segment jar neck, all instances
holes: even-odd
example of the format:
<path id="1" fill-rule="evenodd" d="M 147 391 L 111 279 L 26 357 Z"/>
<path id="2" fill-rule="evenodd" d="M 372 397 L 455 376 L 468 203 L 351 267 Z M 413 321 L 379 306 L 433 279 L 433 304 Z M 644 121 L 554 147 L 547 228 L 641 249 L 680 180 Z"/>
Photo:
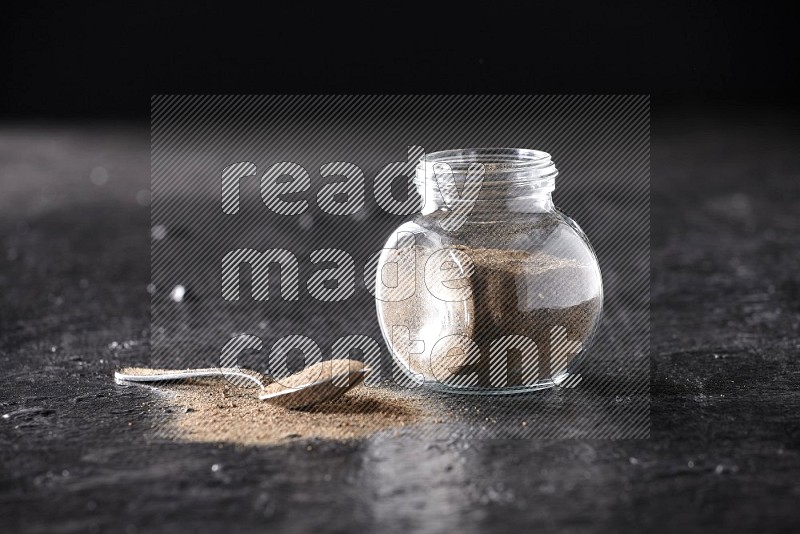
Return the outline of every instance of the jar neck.
<path id="1" fill-rule="evenodd" d="M 422 158 L 416 168 L 415 186 L 424 200 L 422 214 L 428 214 L 437 211 L 450 211 L 469 210 L 469 218 L 486 217 L 503 212 L 532 213 L 554 210 L 551 194 L 554 189 L 557 170 L 549 154 L 539 151 L 523 149 L 489 149 L 451 150 L 431 153 Z"/>
<path id="2" fill-rule="evenodd" d="M 553 211 L 555 207 L 550 192 L 533 196 L 520 197 L 501 200 L 479 201 L 474 202 L 471 206 L 470 218 L 474 220 L 487 219 L 485 220 L 495 219 L 497 215 L 505 213 L 544 213 Z M 426 215 L 436 212 L 442 212 L 453 211 L 454 208 L 442 202 L 438 202 L 431 197 L 426 197 L 420 213 Z"/>

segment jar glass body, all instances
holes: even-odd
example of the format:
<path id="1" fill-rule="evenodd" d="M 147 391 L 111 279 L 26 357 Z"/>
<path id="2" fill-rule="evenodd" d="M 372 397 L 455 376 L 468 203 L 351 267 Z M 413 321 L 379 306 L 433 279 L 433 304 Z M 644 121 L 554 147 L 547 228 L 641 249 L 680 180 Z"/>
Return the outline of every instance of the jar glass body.
<path id="1" fill-rule="evenodd" d="M 540 390 L 561 383 L 588 349 L 601 316 L 603 295 L 600 271 L 595 253 L 579 226 L 555 208 L 551 198 L 556 171 L 548 155 L 537 151 L 510 149 L 479 149 L 431 153 L 417 168 L 417 187 L 424 200 L 421 211 L 396 229 L 389 238 L 379 258 L 376 283 L 377 312 L 382 333 L 396 363 L 415 381 L 449 392 L 495 394 Z"/>

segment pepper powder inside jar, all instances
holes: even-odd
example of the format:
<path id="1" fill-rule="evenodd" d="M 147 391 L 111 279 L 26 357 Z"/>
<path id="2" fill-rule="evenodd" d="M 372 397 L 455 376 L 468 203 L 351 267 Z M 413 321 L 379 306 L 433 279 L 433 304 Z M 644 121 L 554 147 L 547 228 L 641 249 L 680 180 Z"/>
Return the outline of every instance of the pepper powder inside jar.
<path id="1" fill-rule="evenodd" d="M 397 229 L 389 239 L 380 258 L 376 282 L 377 311 L 383 335 L 396 361 L 414 380 L 449 391 L 481 393 L 512 393 L 551 387 L 563 378 L 580 355 L 586 352 L 602 311 L 602 284 L 596 257 L 584 234 L 575 223 L 555 209 L 551 197 L 557 172 L 548 154 L 539 151 L 510 149 L 476 149 L 432 153 L 417 166 L 417 187 L 425 202 L 421 213 Z M 483 165 L 480 188 L 472 188 L 473 198 L 464 198 L 477 163 Z M 435 172 L 443 162 L 448 165 L 445 173 Z M 453 185 L 464 181 L 461 192 Z"/>

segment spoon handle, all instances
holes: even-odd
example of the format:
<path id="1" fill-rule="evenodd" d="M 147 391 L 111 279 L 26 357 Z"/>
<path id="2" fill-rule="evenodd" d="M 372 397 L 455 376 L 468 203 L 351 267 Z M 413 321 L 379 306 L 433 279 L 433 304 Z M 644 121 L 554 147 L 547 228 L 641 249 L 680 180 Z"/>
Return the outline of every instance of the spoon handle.
<path id="1" fill-rule="evenodd" d="M 170 370 L 160 369 L 129 368 L 114 372 L 114 377 L 116 382 L 121 384 L 172 381 L 186 379 L 216 377 L 241 378 L 252 382 L 263 390 L 265 386 L 265 380 L 263 376 L 253 371 L 235 369 L 213 368 Z"/>

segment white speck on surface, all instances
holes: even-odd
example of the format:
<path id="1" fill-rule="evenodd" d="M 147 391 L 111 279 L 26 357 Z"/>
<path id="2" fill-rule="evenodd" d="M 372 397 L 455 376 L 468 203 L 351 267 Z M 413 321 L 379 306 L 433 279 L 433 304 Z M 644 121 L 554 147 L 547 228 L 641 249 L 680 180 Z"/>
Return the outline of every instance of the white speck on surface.
<path id="1" fill-rule="evenodd" d="M 109 178 L 108 170 L 101 166 L 97 166 L 92 169 L 89 176 L 92 183 L 97 186 L 104 186 L 108 182 Z"/>
<path id="2" fill-rule="evenodd" d="M 156 288 L 155 284 L 151 283 L 146 286 L 146 288 L 147 292 L 152 295 L 156 292 Z"/>
<path id="3" fill-rule="evenodd" d="M 630 457 L 629 459 L 629 463 L 632 465 L 637 465 L 639 464 L 639 460 L 638 459 L 634 457 Z"/>
<path id="4" fill-rule="evenodd" d="M 127 340 L 120 343 L 121 342 L 114 341 L 110 343 L 108 347 L 113 350 L 118 349 L 129 349 L 139 344 L 136 340 Z"/>
<path id="5" fill-rule="evenodd" d="M 718 475 L 723 473 L 724 469 L 723 465 L 720 464 L 715 467 L 715 474 L 719 474 Z"/>
<path id="6" fill-rule="evenodd" d="M 692 460 L 688 461 L 687 466 L 690 468 L 694 468 L 695 464 Z"/>
<path id="7" fill-rule="evenodd" d="M 183 301 L 185 297 L 186 293 L 186 288 L 182 285 L 176 285 L 172 290 L 170 294 L 170 298 L 175 302 L 179 303 Z"/>
<path id="8" fill-rule="evenodd" d="M 2 415 L 2 418 L 7 420 L 10 419 L 10 414 L 7 413 Z"/>
<path id="9" fill-rule="evenodd" d="M 218 472 L 221 470 L 222 466 L 219 464 L 212 464 L 211 469 L 212 472 Z"/>

